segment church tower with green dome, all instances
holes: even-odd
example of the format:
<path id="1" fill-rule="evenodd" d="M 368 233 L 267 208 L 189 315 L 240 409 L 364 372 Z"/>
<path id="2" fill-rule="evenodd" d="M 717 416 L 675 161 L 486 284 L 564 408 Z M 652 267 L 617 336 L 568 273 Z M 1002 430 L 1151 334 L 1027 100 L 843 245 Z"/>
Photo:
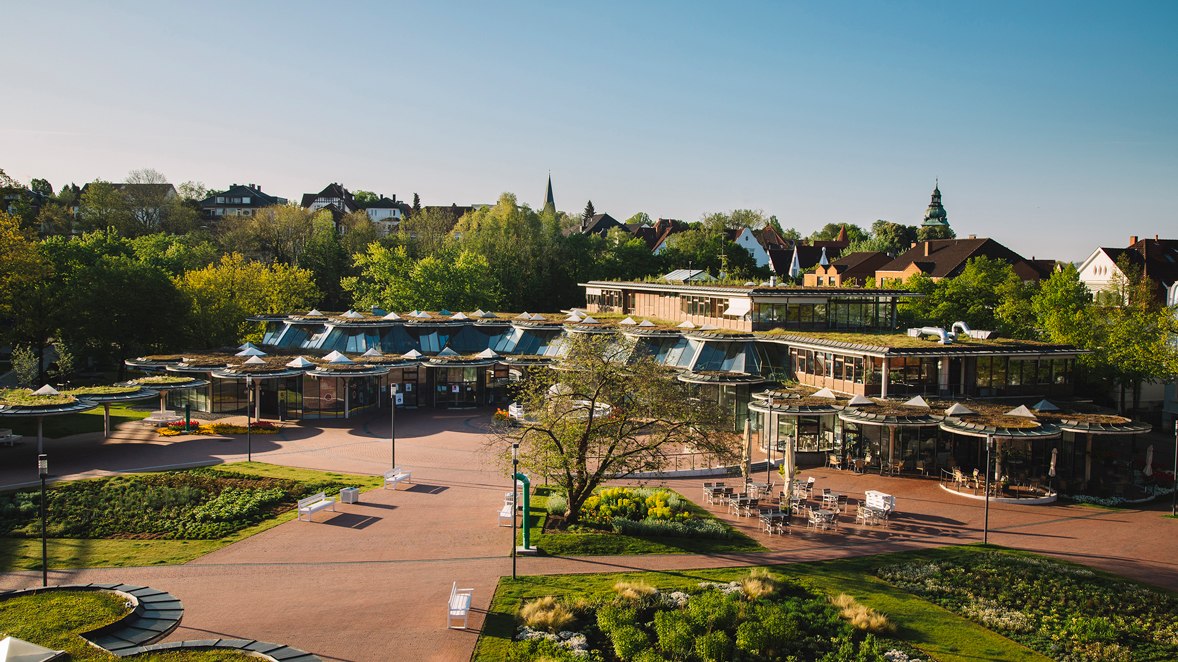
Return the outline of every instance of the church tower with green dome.
<path id="1" fill-rule="evenodd" d="M 942 204 L 941 199 L 942 195 L 939 189 L 939 180 L 938 180 L 932 193 L 930 204 L 926 210 L 922 224 L 922 227 L 927 227 L 948 228 L 949 225 L 948 220 L 947 213 Z"/>

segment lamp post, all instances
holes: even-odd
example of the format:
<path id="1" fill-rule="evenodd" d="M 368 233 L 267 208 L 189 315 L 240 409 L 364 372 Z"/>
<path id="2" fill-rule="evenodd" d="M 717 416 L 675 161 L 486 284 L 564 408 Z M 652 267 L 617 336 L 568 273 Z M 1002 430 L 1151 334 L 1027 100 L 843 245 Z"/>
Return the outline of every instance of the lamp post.
<path id="1" fill-rule="evenodd" d="M 514 581 L 517 577 L 516 564 L 516 533 L 517 529 L 516 518 L 516 506 L 518 497 L 517 482 L 516 476 L 518 473 L 519 451 L 519 443 L 517 439 L 512 445 L 512 521 L 511 553 L 512 559 L 512 578 Z"/>
<path id="2" fill-rule="evenodd" d="M 390 433 L 391 455 L 391 468 L 395 469 L 397 465 L 395 459 L 395 419 L 396 397 L 398 389 L 398 385 L 394 383 L 389 385 L 390 393 Z"/>
<path id="3" fill-rule="evenodd" d="M 245 382 L 247 389 L 247 462 L 252 462 L 252 430 L 251 419 L 253 394 L 252 383 L 253 380 L 247 376 Z"/>
<path id="4" fill-rule="evenodd" d="M 42 574 L 43 586 L 47 586 L 47 511 L 46 488 L 46 480 L 48 476 L 48 471 L 47 454 L 38 454 L 37 463 L 41 491 L 40 500 L 41 529 L 42 555 Z"/>
<path id="5" fill-rule="evenodd" d="M 767 454 L 766 471 L 766 484 L 771 484 L 771 477 L 772 453 L 774 445 L 780 441 L 774 438 L 778 435 L 772 434 L 772 430 L 766 430 L 766 450 Z M 773 400 L 771 396 L 769 399 L 770 420 L 772 417 Z"/>
<path id="6" fill-rule="evenodd" d="M 988 526 L 990 498 L 990 479 L 991 453 L 994 442 L 993 436 L 986 436 L 986 456 L 985 479 L 985 496 L 984 521 L 983 544 L 988 544 Z"/>
<path id="7" fill-rule="evenodd" d="M 1178 515 L 1178 418 L 1175 419 L 1175 443 L 1174 466 L 1174 472 L 1172 475 L 1173 482 L 1172 489 L 1172 516 Z"/>

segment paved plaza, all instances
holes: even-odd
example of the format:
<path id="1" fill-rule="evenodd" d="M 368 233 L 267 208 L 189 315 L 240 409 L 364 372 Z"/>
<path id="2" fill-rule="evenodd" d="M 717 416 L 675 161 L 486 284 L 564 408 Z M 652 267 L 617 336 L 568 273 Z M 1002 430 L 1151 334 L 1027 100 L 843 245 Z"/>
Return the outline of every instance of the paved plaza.
<path id="1" fill-rule="evenodd" d="M 147 585 L 177 595 L 186 607 L 182 624 L 168 639 L 246 638 L 280 642 L 335 660 L 468 660 L 498 578 L 511 573 L 509 528 L 498 526 L 497 512 L 511 483 L 486 448 L 484 430 L 490 411 L 398 412 L 396 462 L 413 470 L 413 484 L 365 493 L 360 502 L 317 514 L 314 523 L 292 521 L 180 566 L 50 571 L 50 583 L 121 582 Z M 756 521 L 715 512 L 769 547 L 768 553 L 519 559 L 520 574 L 549 574 L 638 570 L 673 570 L 816 560 L 981 541 L 984 503 L 945 493 L 935 480 L 891 477 L 818 469 L 799 473 L 817 477 L 817 484 L 860 499 L 866 489 L 895 494 L 900 517 L 888 529 L 860 527 L 844 517 L 839 532 L 818 532 L 798 527 L 788 536 L 761 534 Z M 1178 591 L 1178 521 L 1164 518 L 1169 502 L 1132 509 L 1103 509 L 1075 506 L 990 505 L 990 542 L 1089 565 Z M 54 475 L 71 477 L 245 460 L 246 440 L 199 437 L 162 438 L 138 424 L 126 424 L 105 442 L 96 434 L 46 442 Z M 390 468 L 389 421 L 380 414 L 348 422 L 316 421 L 289 427 L 278 435 L 253 437 L 254 460 L 313 469 L 378 474 Z M 11 449 L 0 448 L 0 489 L 35 482 L 35 442 Z M 447 630 L 444 606 L 453 581 L 476 590 L 469 631 Z M 0 573 L 0 590 L 39 584 L 39 572 Z M 660 481 L 698 503 L 702 478 Z"/>

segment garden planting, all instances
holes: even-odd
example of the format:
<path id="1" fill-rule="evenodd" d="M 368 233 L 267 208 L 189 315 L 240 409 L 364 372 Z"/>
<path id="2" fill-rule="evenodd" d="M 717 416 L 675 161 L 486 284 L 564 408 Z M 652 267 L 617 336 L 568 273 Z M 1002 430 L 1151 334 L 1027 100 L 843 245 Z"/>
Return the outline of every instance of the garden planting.
<path id="1" fill-rule="evenodd" d="M 945 554 L 933 560 L 917 558 L 881 567 L 877 573 L 880 578 L 979 623 L 1053 659 L 1069 662 L 1105 660 L 1178 660 L 1178 598 L 1122 579 L 1099 574 L 1088 569 L 1043 558 L 993 551 Z"/>
<path id="2" fill-rule="evenodd" d="M 532 537 L 540 551 L 551 554 L 576 554 L 580 555 L 744 551 L 759 551 L 764 549 L 755 541 L 673 491 L 659 488 L 608 487 L 599 490 L 584 502 L 578 524 L 564 526 L 560 519 L 568 508 L 565 498 L 550 488 L 536 488 L 533 500 L 533 523 L 537 528 Z"/>
<path id="3" fill-rule="evenodd" d="M 592 597 L 546 596 L 526 601 L 517 613 L 515 634 L 503 655 L 509 660 L 585 660 L 653 662 L 663 661 L 774 660 L 874 661 L 908 660 L 910 649 L 889 638 L 894 628 L 887 618 L 844 594 L 831 599 L 764 569 L 755 569 L 735 582 L 699 582 L 679 590 L 662 590 L 642 581 L 617 581 L 610 592 Z"/>
<path id="4" fill-rule="evenodd" d="M 56 538 L 88 538 L 198 540 L 218 539 L 235 533 L 293 508 L 299 498 L 321 491 L 331 492 L 348 485 L 336 478 L 298 480 L 260 476 L 221 468 L 199 468 L 186 470 L 64 482 L 52 486 L 48 493 L 48 536 Z M 0 495 L 0 537 L 31 538 L 40 536 L 39 493 L 34 490 Z"/>
<path id="5" fill-rule="evenodd" d="M 197 435 L 217 435 L 246 434 L 248 430 L 254 434 L 277 434 L 281 429 L 273 423 L 268 421 L 251 421 L 248 429 L 243 425 L 237 425 L 225 423 L 204 423 L 194 420 L 186 422 L 182 421 L 176 421 L 167 425 L 157 428 L 157 433 L 162 436 Z"/>

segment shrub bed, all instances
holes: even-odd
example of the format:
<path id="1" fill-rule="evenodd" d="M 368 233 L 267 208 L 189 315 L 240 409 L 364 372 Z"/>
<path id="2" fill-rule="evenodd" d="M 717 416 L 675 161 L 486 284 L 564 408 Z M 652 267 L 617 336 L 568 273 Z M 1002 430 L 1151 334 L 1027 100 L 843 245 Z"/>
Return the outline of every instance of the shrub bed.
<path id="1" fill-rule="evenodd" d="M 57 538 L 106 538 L 204 540 L 217 539 L 247 528 L 293 507 L 299 498 L 320 491 L 333 491 L 347 485 L 331 479 L 308 481 L 263 477 L 212 468 L 198 468 L 189 470 L 64 482 L 53 486 L 48 492 L 49 536 Z M 15 537 L 39 537 L 39 492 L 27 491 L 0 495 L 0 536 Z"/>
<path id="2" fill-rule="evenodd" d="M 964 558 L 917 560 L 881 567 L 877 574 L 884 580 L 945 607 L 1048 656 L 1067 662 L 1106 660 L 1147 660 L 1178 659 L 1178 598 L 1123 580 L 1098 574 L 1091 570 L 1047 559 L 1000 552 L 983 552 Z"/>
<path id="3" fill-rule="evenodd" d="M 740 580 L 726 583 L 702 582 L 690 590 L 662 591 L 641 581 L 616 583 L 612 595 L 595 599 L 542 597 L 520 605 L 515 637 L 507 652 L 507 660 L 585 660 L 658 662 L 665 660 L 696 661 L 731 660 L 801 660 L 882 662 L 897 658 L 897 652 L 840 614 L 846 607 L 833 605 L 824 597 L 760 568 Z"/>
<path id="4" fill-rule="evenodd" d="M 187 425 L 184 421 L 177 421 L 157 428 L 157 433 L 163 436 L 175 436 L 187 434 L 212 435 L 247 434 L 247 426 L 224 423 L 201 423 L 195 420 L 190 420 Z M 249 426 L 249 430 L 254 434 L 277 434 L 281 429 L 270 421 L 252 421 Z"/>

